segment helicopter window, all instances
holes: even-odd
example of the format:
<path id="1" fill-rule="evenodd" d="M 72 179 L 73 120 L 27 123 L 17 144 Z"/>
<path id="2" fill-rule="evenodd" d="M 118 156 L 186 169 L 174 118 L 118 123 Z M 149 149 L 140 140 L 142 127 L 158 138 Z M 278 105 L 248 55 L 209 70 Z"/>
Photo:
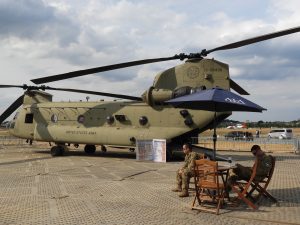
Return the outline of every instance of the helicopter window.
<path id="1" fill-rule="evenodd" d="M 125 115 L 115 115 L 115 117 L 118 121 L 122 122 L 126 121 L 126 119 Z"/>
<path id="2" fill-rule="evenodd" d="M 182 117 L 186 118 L 189 114 L 188 110 L 184 109 L 179 111 L 181 112 L 180 113 Z"/>
<path id="3" fill-rule="evenodd" d="M 191 94 L 202 91 L 202 90 L 206 90 L 206 86 L 203 85 L 203 86 L 196 87 L 191 89 Z"/>
<path id="4" fill-rule="evenodd" d="M 113 124 L 114 122 L 114 117 L 112 116 L 107 116 L 106 120 L 108 124 Z"/>
<path id="5" fill-rule="evenodd" d="M 192 118 L 189 117 L 185 119 L 184 122 L 187 126 L 191 126 L 193 123 L 193 122 Z"/>
<path id="6" fill-rule="evenodd" d="M 139 121 L 140 125 L 144 125 L 143 126 L 147 124 L 148 122 L 148 120 L 146 116 L 141 116 L 139 119 Z"/>
<path id="7" fill-rule="evenodd" d="M 54 113 L 51 117 L 51 121 L 54 123 L 56 123 L 58 120 L 58 116 L 55 114 Z"/>
<path id="8" fill-rule="evenodd" d="M 136 138 L 135 137 L 132 137 L 128 140 L 130 140 L 130 142 L 134 143 L 132 144 L 136 143 Z"/>
<path id="9" fill-rule="evenodd" d="M 78 123 L 84 123 L 85 119 L 86 118 L 82 115 L 79 115 L 77 119 Z"/>
<path id="10" fill-rule="evenodd" d="M 25 123 L 33 123 L 33 113 L 29 113 L 25 115 Z"/>

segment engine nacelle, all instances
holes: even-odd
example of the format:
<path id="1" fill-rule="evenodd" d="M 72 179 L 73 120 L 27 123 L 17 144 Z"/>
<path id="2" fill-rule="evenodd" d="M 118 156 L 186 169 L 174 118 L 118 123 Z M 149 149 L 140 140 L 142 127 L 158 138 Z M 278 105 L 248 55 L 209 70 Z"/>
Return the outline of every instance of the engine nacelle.
<path id="1" fill-rule="evenodd" d="M 152 106 L 156 104 L 159 104 L 171 99 L 173 94 L 173 91 L 166 89 L 155 89 L 152 85 L 148 90 L 143 93 L 142 97 L 145 102 L 149 105 Z"/>
<path id="2" fill-rule="evenodd" d="M 163 89 L 157 89 L 152 86 L 142 95 L 143 100 L 149 105 L 152 106 L 156 104 L 163 104 L 164 102 L 173 98 L 177 98 L 181 96 L 187 95 L 203 90 L 207 89 L 205 88 L 207 87 L 203 86 L 193 88 L 189 86 L 179 87 L 172 91 L 173 90 Z"/>

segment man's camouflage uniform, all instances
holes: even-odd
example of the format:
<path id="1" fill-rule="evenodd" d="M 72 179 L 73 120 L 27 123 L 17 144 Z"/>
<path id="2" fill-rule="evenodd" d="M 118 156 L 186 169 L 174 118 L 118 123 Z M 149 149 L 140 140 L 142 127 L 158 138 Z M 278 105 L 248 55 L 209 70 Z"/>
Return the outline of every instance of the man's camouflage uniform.
<path id="1" fill-rule="evenodd" d="M 200 159 L 201 157 L 200 155 L 195 152 L 191 152 L 185 156 L 184 164 L 181 168 L 177 170 L 176 177 L 178 187 L 177 190 L 180 191 L 182 190 L 183 195 L 188 195 L 188 191 L 190 178 L 194 176 L 194 168 L 195 160 Z M 181 170 L 181 174 L 180 172 Z"/>
<path id="2" fill-rule="evenodd" d="M 246 167 L 239 164 L 236 164 L 237 167 L 232 170 L 229 177 L 226 185 L 228 190 L 231 190 L 231 186 L 238 180 L 244 180 L 248 181 L 251 177 L 252 173 L 252 167 Z M 254 180 L 259 181 L 265 178 L 268 174 L 272 166 L 272 159 L 270 155 L 263 154 L 262 156 L 258 156 L 257 159 L 257 164 L 258 162 L 256 173 Z"/>

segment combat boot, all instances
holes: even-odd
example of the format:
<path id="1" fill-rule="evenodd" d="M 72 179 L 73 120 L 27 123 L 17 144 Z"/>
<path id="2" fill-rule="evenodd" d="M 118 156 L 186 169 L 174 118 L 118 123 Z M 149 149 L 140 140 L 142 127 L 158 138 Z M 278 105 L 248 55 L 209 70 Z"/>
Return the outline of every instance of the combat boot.
<path id="1" fill-rule="evenodd" d="M 179 195 L 179 197 L 188 197 L 189 195 L 189 193 L 187 189 L 182 189 L 182 191 Z"/>
<path id="2" fill-rule="evenodd" d="M 173 192 L 182 192 L 181 184 L 180 186 L 179 184 L 176 188 L 172 189 Z"/>

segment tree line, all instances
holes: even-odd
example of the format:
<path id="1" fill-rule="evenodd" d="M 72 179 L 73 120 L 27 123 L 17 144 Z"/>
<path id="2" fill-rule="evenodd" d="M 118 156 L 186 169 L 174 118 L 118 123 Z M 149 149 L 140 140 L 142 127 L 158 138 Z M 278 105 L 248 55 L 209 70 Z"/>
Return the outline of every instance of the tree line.
<path id="1" fill-rule="evenodd" d="M 277 127 L 292 128 L 296 128 L 300 127 L 300 119 L 286 122 L 287 121 L 265 121 L 261 120 L 256 122 L 249 122 L 251 121 L 241 122 L 239 121 L 226 119 L 220 123 L 218 127 L 221 128 L 227 127 L 229 126 L 233 126 L 239 123 L 240 124 L 246 123 L 246 126 L 249 128 L 266 128 Z"/>

